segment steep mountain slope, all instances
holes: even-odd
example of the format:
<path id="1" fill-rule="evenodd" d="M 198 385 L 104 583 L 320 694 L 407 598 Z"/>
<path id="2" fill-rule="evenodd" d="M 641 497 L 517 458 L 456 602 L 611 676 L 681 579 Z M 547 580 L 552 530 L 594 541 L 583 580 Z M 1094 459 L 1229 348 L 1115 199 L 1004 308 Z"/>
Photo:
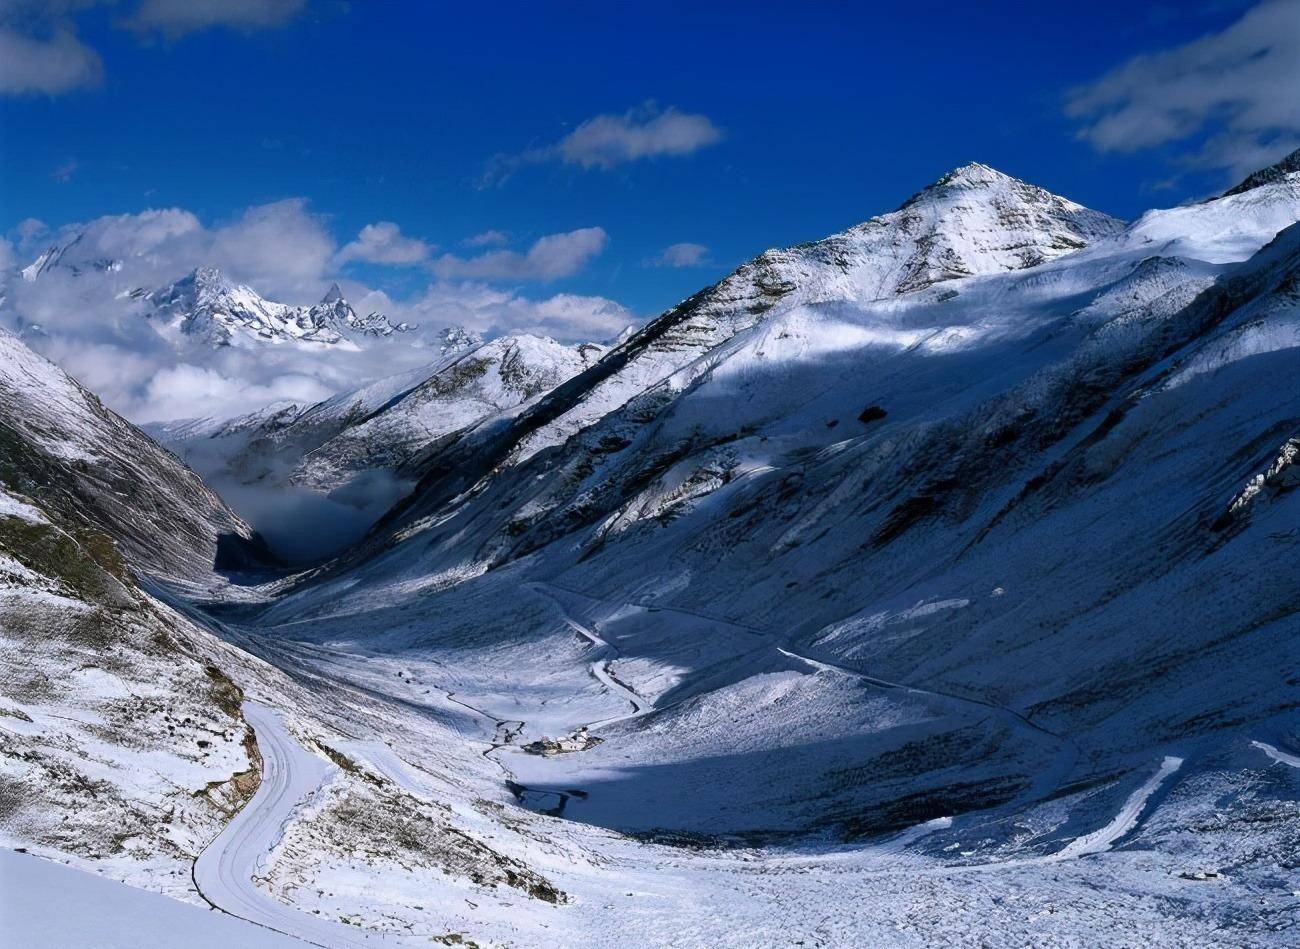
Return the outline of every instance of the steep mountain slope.
<path id="1" fill-rule="evenodd" d="M 150 574 L 181 582 L 209 575 L 216 559 L 257 552 L 247 527 L 183 465 L 53 366 L 6 333 L 0 333 L 0 695 L 0 835 L 7 844 L 105 866 L 121 878 L 144 879 L 169 892 L 189 891 L 189 860 L 257 787 L 259 760 L 253 736 L 240 711 L 241 690 L 213 660 L 231 651 L 154 600 L 141 589 L 138 578 Z"/>
<path id="2" fill-rule="evenodd" d="M 1274 164 L 1249 175 L 1239 184 L 1225 192 L 1223 197 L 1229 197 L 1258 189 L 1263 186 L 1290 181 L 1294 182 L 1296 173 L 1300 172 L 1300 149 L 1297 149 Z"/>
<path id="3" fill-rule="evenodd" d="M 1243 792 L 1273 760 L 1258 749 L 1295 747 L 1300 601 L 1285 565 L 1295 558 L 1300 495 L 1291 488 L 1300 403 L 1292 385 L 1300 356 L 1300 176 L 1282 175 L 1248 191 L 1111 228 L 1088 246 L 1024 267 L 996 258 L 986 271 L 920 288 L 874 278 L 894 266 L 823 264 L 807 247 L 761 258 L 650 324 L 598 363 L 512 418 L 485 423 L 427 454 L 430 471 L 413 496 L 360 551 L 245 616 L 263 634 L 331 653 L 332 675 L 353 676 L 355 651 L 400 664 L 412 681 L 455 675 L 461 700 L 486 708 L 513 737 L 499 752 L 523 806 L 624 833 L 719 848 L 744 842 L 769 853 L 811 831 L 855 841 L 895 832 L 955 871 L 1002 861 L 1032 889 L 1068 862 L 1135 843 L 1161 877 L 1231 864 L 1233 880 L 1211 914 L 1231 941 L 1268 943 L 1241 907 L 1282 880 L 1268 854 L 1294 834 L 1295 798 L 1285 772 L 1270 775 L 1263 796 Z M 1146 901 L 1160 891 L 1119 854 L 1105 865 Z M 1224 806 L 1224 828 L 1197 844 L 1178 829 Z M 928 254 L 924 229 L 884 253 L 890 262 Z M 775 260 L 794 278 L 778 295 L 758 275 Z M 1050 226 L 1032 245 L 1053 246 Z M 976 191 L 995 206 L 1002 190 Z M 322 868 L 317 887 L 339 878 Z"/>
<path id="4" fill-rule="evenodd" d="M 0 766 L 0 841 L 68 860 L 93 861 L 121 878 L 141 880 L 178 895 L 189 889 L 189 861 L 257 788 L 260 762 L 253 736 L 240 711 L 241 691 L 210 658 L 223 648 L 140 591 L 109 535 L 86 529 L 81 519 L 69 520 L 11 491 L 7 474 L 0 492 Z"/>
<path id="5" fill-rule="evenodd" d="M 956 291 L 934 286 L 959 277 L 1014 271 L 1056 258 L 1123 229 L 1123 223 L 984 166 L 972 163 L 947 174 L 892 212 L 820 241 L 764 253 L 715 286 L 704 290 L 653 320 L 589 370 L 553 392 L 515 420 L 481 427 L 451 445 L 439 446 L 419 465 L 430 472 L 425 492 L 431 508 L 463 491 L 494 466 L 516 462 L 557 444 L 746 331 L 796 307 L 846 302 L 890 307 L 895 301 L 916 300 L 937 305 Z"/>
<path id="6" fill-rule="evenodd" d="M 162 574 L 184 576 L 207 572 L 218 560 L 233 566 L 259 555 L 250 529 L 184 465 L 139 430 L 105 408 L 97 398 L 4 330 L 0 334 L 0 479 L 67 520 L 115 537 L 131 564 Z"/>

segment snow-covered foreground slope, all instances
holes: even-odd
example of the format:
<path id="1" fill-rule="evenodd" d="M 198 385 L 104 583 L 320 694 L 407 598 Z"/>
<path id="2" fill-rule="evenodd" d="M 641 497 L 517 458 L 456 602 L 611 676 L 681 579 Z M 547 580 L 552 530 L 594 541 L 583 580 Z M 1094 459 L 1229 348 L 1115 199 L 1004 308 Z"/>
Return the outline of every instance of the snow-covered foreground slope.
<path id="1" fill-rule="evenodd" d="M 300 949 L 305 943 L 232 917 L 219 914 L 30 856 L 0 849 L 0 915 L 6 939 L 11 945 L 39 949 L 93 945 L 97 949 L 138 949 L 143 946 L 185 945 L 189 949 L 228 949 L 231 945 L 253 949 Z"/>
<path id="2" fill-rule="evenodd" d="M 305 661 L 287 661 L 282 647 L 196 617 L 180 600 L 181 613 L 157 598 L 176 588 L 200 590 L 220 581 L 202 534 L 190 537 L 191 525 L 238 521 L 191 472 L 14 339 L 0 353 L 5 385 L 5 464 L 0 469 L 0 845 L 152 889 L 295 938 L 333 945 L 372 945 L 384 941 L 355 929 L 353 919 L 303 917 L 288 892 L 260 889 L 277 848 L 306 812 L 319 813 L 339 852 L 438 876 L 447 891 L 439 903 L 468 892 L 483 900 L 499 887 L 522 901 L 553 905 L 568 898 L 528 864 L 495 848 L 499 828 L 470 811 L 468 818 L 446 807 L 444 799 L 464 799 L 494 767 L 458 738 L 474 714 L 444 697 L 408 706 L 312 675 Z M 437 799 L 414 800 L 401 784 L 357 762 L 344 751 L 358 734 L 380 734 L 441 775 Z M 27 913 L 3 921 L 5 940 L 18 931 L 31 935 L 26 945 L 56 945 L 69 932 L 81 933 L 90 945 L 112 944 L 135 912 L 128 899 L 121 916 L 44 926 Z M 187 946 L 212 936 L 199 915 L 162 911 L 178 924 L 199 930 L 173 936 Z M 122 517 L 120 496 L 97 487 L 127 485 L 145 481 L 127 496 L 142 504 L 139 519 Z M 51 877 L 37 864 L 31 897 L 45 907 L 61 897 L 42 888 Z M 84 888 L 67 876 L 62 911 L 71 913 Z M 79 459 L 94 459 L 94 480 L 83 484 Z M 400 759 L 385 745 L 366 742 L 362 748 L 385 748 L 385 767 Z M 143 515 L 155 508 L 173 519 L 163 524 Z M 100 887 L 86 899 L 114 899 Z M 417 940 L 449 935 L 436 927 Z M 241 931 L 219 922 L 214 933 Z M 289 675 L 258 655 L 284 663 Z M 44 391 L 48 403 L 27 398 Z"/>
<path id="3" fill-rule="evenodd" d="M 202 577 L 150 587 L 197 623 L 258 659 L 230 651 L 229 674 L 257 704 L 244 712 L 278 774 L 198 859 L 195 880 L 221 908 L 323 944 L 584 946 L 1287 945 L 1300 917 L 1294 854 L 1300 829 L 1300 644 L 1297 600 L 1300 266 L 1298 175 L 1286 171 L 1214 202 L 1148 215 L 1130 228 L 977 165 L 947 175 L 894 213 L 820 243 L 769 253 L 673 309 L 569 380 L 425 447 L 417 490 L 369 539 L 331 566 L 257 585 Z"/>

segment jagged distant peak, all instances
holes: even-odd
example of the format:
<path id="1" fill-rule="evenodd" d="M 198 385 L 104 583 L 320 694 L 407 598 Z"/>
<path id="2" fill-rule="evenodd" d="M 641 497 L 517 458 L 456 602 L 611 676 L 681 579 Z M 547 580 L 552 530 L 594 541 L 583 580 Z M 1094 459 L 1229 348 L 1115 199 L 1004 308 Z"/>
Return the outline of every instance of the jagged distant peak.
<path id="1" fill-rule="evenodd" d="M 337 344 L 350 337 L 386 337 L 416 329 L 407 323 L 393 323 L 380 313 L 373 312 L 362 319 L 345 300 L 336 282 L 320 303 L 310 306 L 297 306 L 268 300 L 246 285 L 234 283 L 215 266 L 200 266 L 174 283 L 153 291 L 137 291 L 131 296 L 151 303 L 162 316 L 183 333 L 206 340 L 217 346 L 230 345 L 236 332 L 242 337 L 277 343 L 293 340 L 321 344 Z"/>
<path id="2" fill-rule="evenodd" d="M 441 330 L 439 336 L 441 353 L 445 355 L 479 346 L 483 343 L 482 335 L 470 331 L 459 325 L 453 325 Z"/>
<path id="3" fill-rule="evenodd" d="M 79 245 L 85 236 L 84 232 L 77 234 L 67 241 L 51 243 L 26 267 L 21 270 L 22 279 L 29 283 L 34 282 L 44 274 L 55 269 L 64 269 L 76 276 L 86 271 L 113 272 L 121 269 L 123 261 L 113 258 L 105 257 L 78 260 L 69 258 L 69 252 Z"/>
<path id="4" fill-rule="evenodd" d="M 1300 173 L 1300 149 L 1296 149 L 1275 163 L 1249 175 L 1239 184 L 1225 192 L 1221 197 L 1227 197 L 1243 193 L 1278 181 L 1292 174 Z"/>
<path id="5" fill-rule="evenodd" d="M 176 287 L 192 287 L 198 290 L 203 290 L 215 292 L 228 292 L 235 289 L 235 284 L 227 278 L 219 268 L 210 266 L 199 266 L 175 283 Z"/>

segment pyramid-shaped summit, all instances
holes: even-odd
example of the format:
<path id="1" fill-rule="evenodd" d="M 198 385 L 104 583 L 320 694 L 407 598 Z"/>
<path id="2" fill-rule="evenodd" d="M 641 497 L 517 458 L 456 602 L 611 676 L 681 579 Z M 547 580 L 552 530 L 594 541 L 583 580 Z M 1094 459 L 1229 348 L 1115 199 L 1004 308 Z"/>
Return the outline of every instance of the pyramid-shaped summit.
<path id="1" fill-rule="evenodd" d="M 924 290 L 938 283 L 976 275 L 1005 272 L 1034 266 L 1123 232 L 1126 223 L 975 161 L 950 171 L 908 199 L 899 208 L 825 239 L 765 254 L 753 263 L 765 271 L 768 284 L 802 288 L 807 302 L 836 299 L 876 300 Z"/>

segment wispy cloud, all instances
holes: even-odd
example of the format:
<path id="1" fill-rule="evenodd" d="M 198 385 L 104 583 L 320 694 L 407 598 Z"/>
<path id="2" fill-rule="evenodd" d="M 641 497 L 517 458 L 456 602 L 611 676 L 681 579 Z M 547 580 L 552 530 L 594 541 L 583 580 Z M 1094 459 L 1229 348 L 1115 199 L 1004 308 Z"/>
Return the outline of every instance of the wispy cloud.
<path id="1" fill-rule="evenodd" d="M 226 27 L 248 31 L 281 26 L 293 19 L 305 5 L 305 0 L 144 0 L 126 21 L 126 25 L 140 33 L 158 32 L 171 39 L 213 27 Z"/>
<path id="2" fill-rule="evenodd" d="M 78 168 L 78 162 L 74 159 L 69 159 L 56 167 L 51 173 L 51 177 L 56 181 L 62 183 L 66 183 L 70 181 Z"/>
<path id="3" fill-rule="evenodd" d="M 392 222 L 382 221 L 364 226 L 356 238 L 344 246 L 336 256 L 335 262 L 340 265 L 353 261 L 357 261 L 394 266 L 406 266 L 418 264 L 427 260 L 434 249 L 432 245 L 420 239 L 402 235 L 399 225 Z"/>
<path id="4" fill-rule="evenodd" d="M 608 234 L 599 226 L 545 236 L 539 239 L 525 253 L 509 250 L 497 250 L 466 258 L 448 253 L 432 262 L 432 270 L 440 278 L 450 280 L 464 279 L 515 282 L 541 281 L 547 282 L 573 275 L 604 250 L 608 242 Z"/>
<path id="5" fill-rule="evenodd" d="M 100 55 L 78 37 L 76 17 L 93 7 L 114 5 L 114 0 L 0 0 L 0 95 L 59 95 L 98 85 L 103 79 L 103 64 Z M 144 41 L 155 35 L 171 40 L 212 27 L 224 27 L 247 32 L 286 25 L 305 5 L 305 0 L 142 0 L 116 24 L 133 31 Z"/>
<path id="6" fill-rule="evenodd" d="M 1082 123 L 1078 134 L 1100 151 L 1130 152 L 1199 136 L 1205 137 L 1195 161 L 1204 166 L 1228 169 L 1239 175 L 1265 164 L 1294 147 L 1300 136 L 1300 0 L 1269 0 L 1252 8 L 1227 28 L 1184 45 L 1136 57 L 1069 94 L 1065 112 Z"/>
<path id="7" fill-rule="evenodd" d="M 704 114 L 686 113 L 674 107 L 661 108 L 651 100 L 622 114 L 601 114 L 586 120 L 557 142 L 513 155 L 498 155 L 491 160 L 481 182 L 485 185 L 502 182 L 523 165 L 551 162 L 587 169 L 607 170 L 626 163 L 663 156 L 687 155 L 721 141 L 724 132 Z"/>
<path id="8" fill-rule="evenodd" d="M 79 39 L 70 21 L 61 18 L 44 25 L 40 34 L 25 34 L 0 20 L 0 93 L 13 95 L 36 94 L 56 95 L 96 85 L 102 80 L 102 63 L 98 54 Z"/>
<path id="9" fill-rule="evenodd" d="M 697 243 L 683 242 L 670 245 L 644 262 L 644 266 L 655 267 L 678 268 L 689 268 L 705 266 L 710 263 L 708 247 Z"/>
<path id="10" fill-rule="evenodd" d="M 477 234 L 465 240 L 464 243 L 468 246 L 475 247 L 498 246 L 503 245 L 509 242 L 509 236 L 500 230 L 490 229 Z"/>

